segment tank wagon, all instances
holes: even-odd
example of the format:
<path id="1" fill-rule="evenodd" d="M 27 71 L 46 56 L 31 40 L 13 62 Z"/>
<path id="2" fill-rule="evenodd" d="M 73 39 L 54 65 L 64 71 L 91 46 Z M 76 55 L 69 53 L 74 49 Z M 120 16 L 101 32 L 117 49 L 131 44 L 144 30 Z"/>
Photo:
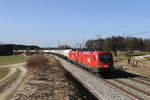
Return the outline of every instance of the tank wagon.
<path id="1" fill-rule="evenodd" d="M 68 49 L 64 50 L 50 50 L 48 51 L 54 54 L 58 54 L 56 55 L 62 56 L 77 64 L 80 64 L 81 65 L 88 70 L 91 70 L 95 72 L 109 72 L 113 70 L 114 70 L 113 62 L 113 58 L 111 53 L 108 51 L 85 51 L 77 50 Z"/>

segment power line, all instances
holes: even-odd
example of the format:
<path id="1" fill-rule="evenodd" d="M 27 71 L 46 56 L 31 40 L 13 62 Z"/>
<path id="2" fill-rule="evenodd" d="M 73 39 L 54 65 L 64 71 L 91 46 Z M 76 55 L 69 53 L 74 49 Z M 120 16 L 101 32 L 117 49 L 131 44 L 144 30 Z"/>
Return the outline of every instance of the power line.
<path id="1" fill-rule="evenodd" d="M 144 32 L 131 32 L 123 34 L 125 36 L 132 36 L 145 34 L 149 34 L 150 32 L 150 31 L 146 31 Z"/>

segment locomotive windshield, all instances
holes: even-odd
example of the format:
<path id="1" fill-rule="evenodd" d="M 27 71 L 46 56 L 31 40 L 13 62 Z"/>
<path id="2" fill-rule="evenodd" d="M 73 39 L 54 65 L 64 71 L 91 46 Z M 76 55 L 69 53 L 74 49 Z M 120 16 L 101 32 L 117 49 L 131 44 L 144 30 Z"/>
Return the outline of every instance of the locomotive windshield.
<path id="1" fill-rule="evenodd" d="M 108 54 L 101 54 L 99 57 L 101 62 L 106 62 L 104 63 L 108 62 L 112 62 L 112 55 Z"/>

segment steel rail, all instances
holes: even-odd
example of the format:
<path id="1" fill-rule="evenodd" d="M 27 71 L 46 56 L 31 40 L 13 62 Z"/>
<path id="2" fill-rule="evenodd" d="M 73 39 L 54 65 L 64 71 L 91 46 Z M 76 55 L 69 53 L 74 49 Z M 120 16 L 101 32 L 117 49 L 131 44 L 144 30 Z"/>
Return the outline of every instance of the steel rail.
<path id="1" fill-rule="evenodd" d="M 132 85 L 126 83 L 122 81 L 115 79 L 113 80 L 121 84 L 122 84 L 131 88 L 144 94 L 148 96 L 150 96 L 150 93 L 144 91 L 140 89 L 135 87 Z"/>
<path id="2" fill-rule="evenodd" d="M 135 95 L 135 94 L 130 92 L 126 90 L 121 87 L 118 86 L 118 85 L 107 80 L 102 80 L 105 81 L 107 84 L 108 82 L 111 86 L 116 88 L 125 93 L 129 96 L 130 96 L 130 99 L 132 96 L 132 100 L 134 96 L 134 99 L 140 100 L 144 100 L 144 99 L 137 95 Z"/>
<path id="3" fill-rule="evenodd" d="M 142 81 L 143 80 L 137 80 L 140 78 L 136 77 L 138 78 L 130 78 L 128 79 L 142 84 L 143 84 L 147 86 L 150 86 L 150 83 Z"/>

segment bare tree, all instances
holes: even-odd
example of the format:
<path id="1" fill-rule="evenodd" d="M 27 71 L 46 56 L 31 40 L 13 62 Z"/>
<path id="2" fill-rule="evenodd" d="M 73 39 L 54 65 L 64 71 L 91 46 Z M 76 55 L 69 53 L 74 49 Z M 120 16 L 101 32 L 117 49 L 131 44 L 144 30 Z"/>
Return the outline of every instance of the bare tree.
<path id="1" fill-rule="evenodd" d="M 58 48 L 63 49 L 68 49 L 72 48 L 68 45 L 64 44 L 65 45 L 59 45 Z"/>
<path id="2" fill-rule="evenodd" d="M 81 40 L 83 41 L 79 43 L 76 43 L 77 48 L 82 49 L 86 48 L 85 47 L 85 40 Z"/>

